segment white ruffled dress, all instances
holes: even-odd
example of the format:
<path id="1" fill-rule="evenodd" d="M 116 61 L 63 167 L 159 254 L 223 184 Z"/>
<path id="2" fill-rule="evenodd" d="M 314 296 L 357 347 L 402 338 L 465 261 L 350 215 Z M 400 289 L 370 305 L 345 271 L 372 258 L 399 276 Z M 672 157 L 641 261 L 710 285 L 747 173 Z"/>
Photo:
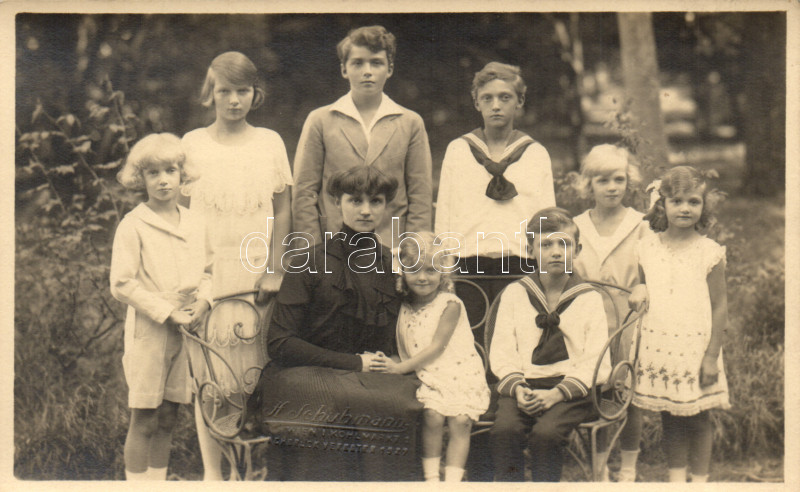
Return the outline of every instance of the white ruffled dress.
<path id="1" fill-rule="evenodd" d="M 633 402 L 638 407 L 654 411 L 667 411 L 676 416 L 690 416 L 711 408 L 730 408 L 728 389 L 724 371 L 722 352 L 717 361 L 719 375 L 717 383 L 704 388 L 700 388 L 700 366 L 711 337 L 712 313 L 707 276 L 716 265 L 725 262 L 725 247 L 708 238 L 700 236 L 687 245 L 676 249 L 663 245 L 660 234 L 654 234 L 641 240 L 638 245 L 639 262 L 643 269 L 649 297 L 649 308 L 644 318 L 639 353 L 636 391 Z"/>
<path id="2" fill-rule="evenodd" d="M 190 174 L 200 177 L 184 187 L 183 193 L 191 197 L 191 209 L 204 214 L 215 256 L 212 283 L 214 297 L 252 290 L 265 269 L 269 242 L 274 225 L 273 195 L 281 192 L 293 183 L 285 146 L 280 136 L 272 130 L 252 127 L 250 137 L 240 145 L 226 145 L 213 140 L 207 128 L 196 129 L 186 134 L 182 141 Z M 209 338 L 215 349 L 219 350 L 239 375 L 244 375 L 246 387 L 257 383 L 261 368 L 267 363 L 267 356 L 259 337 L 253 337 L 258 326 L 253 311 L 242 304 L 229 303 L 215 310 L 209 325 Z M 227 370 L 221 368 L 217 372 L 228 388 L 232 383 Z"/>
<path id="3" fill-rule="evenodd" d="M 454 416 L 465 415 L 476 421 L 489 407 L 490 395 L 483 365 L 474 345 L 474 340 L 464 305 L 456 295 L 451 293 L 440 292 L 434 300 L 416 310 L 406 303 L 401 306 L 397 326 L 397 334 L 398 350 L 402 360 L 409 359 L 430 345 L 444 310 L 450 302 L 457 302 L 461 308 L 460 316 L 453 333 L 443 353 L 437 358 L 421 369 L 417 370 L 417 375 L 422 384 L 417 391 L 417 399 L 427 408 L 432 409 L 445 416 Z"/>

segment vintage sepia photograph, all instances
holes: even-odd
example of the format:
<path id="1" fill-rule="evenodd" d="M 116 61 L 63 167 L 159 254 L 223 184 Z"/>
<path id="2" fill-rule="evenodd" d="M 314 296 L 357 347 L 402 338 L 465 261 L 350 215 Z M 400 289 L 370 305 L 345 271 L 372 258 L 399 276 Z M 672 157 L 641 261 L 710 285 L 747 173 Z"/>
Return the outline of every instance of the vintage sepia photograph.
<path id="1" fill-rule="evenodd" d="M 343 2 L 341 7 L 200 4 L 188 9 L 149 5 L 24 8 L 3 12 L 13 50 L 13 184 L 13 257 L 10 251 L 8 357 L 12 470 L 3 480 L 19 488 L 42 481 L 502 482 L 755 483 L 784 487 L 796 473 L 785 469 L 787 448 L 798 440 L 788 432 L 787 339 L 787 238 L 796 237 L 797 196 L 787 196 L 787 180 L 796 184 L 797 122 L 791 89 L 797 81 L 796 3 L 774 1 L 759 9 L 744 2 L 642 8 L 533 6 L 432 8 Z"/>

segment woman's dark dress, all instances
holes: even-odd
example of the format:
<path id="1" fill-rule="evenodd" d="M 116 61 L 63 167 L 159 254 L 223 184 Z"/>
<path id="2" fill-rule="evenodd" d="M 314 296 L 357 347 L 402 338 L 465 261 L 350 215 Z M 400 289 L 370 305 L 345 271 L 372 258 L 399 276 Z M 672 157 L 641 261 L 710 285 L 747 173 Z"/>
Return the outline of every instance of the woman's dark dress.
<path id="1" fill-rule="evenodd" d="M 363 372 L 359 353 L 383 351 L 387 356 L 396 354 L 396 322 L 400 301 L 396 292 L 396 276 L 391 273 L 391 260 L 371 234 L 357 234 L 345 225 L 343 230 L 325 243 L 325 249 L 318 248 L 311 256 L 313 273 L 307 270 L 287 273 L 282 283 L 268 333 L 268 350 L 272 361 L 264 370 L 250 403 L 264 432 L 273 436 L 269 477 L 281 480 L 414 480 L 419 478 L 416 450 L 416 425 L 422 406 L 414 397 L 419 383 L 415 377 Z"/>

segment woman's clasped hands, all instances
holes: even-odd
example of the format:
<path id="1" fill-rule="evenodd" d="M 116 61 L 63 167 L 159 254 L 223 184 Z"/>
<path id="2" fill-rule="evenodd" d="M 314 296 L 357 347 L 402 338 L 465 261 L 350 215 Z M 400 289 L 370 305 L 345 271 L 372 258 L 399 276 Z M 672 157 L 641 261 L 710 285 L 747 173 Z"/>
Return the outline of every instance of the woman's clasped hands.
<path id="1" fill-rule="evenodd" d="M 361 354 L 357 354 L 362 358 L 362 372 L 376 372 L 383 373 L 402 374 L 397 369 L 399 362 L 399 357 L 398 359 L 385 355 L 381 350 L 376 352 L 365 352 Z"/>

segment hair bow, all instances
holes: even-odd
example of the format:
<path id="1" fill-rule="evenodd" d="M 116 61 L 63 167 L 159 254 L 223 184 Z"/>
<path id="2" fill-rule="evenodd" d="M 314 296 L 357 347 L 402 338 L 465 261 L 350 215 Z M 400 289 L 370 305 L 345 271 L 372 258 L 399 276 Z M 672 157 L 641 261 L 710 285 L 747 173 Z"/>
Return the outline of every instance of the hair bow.
<path id="1" fill-rule="evenodd" d="M 662 183 L 660 179 L 657 179 L 652 182 L 646 187 L 645 192 L 650 193 L 650 200 L 648 209 L 652 209 L 661 196 L 660 191 L 661 185 Z"/>

